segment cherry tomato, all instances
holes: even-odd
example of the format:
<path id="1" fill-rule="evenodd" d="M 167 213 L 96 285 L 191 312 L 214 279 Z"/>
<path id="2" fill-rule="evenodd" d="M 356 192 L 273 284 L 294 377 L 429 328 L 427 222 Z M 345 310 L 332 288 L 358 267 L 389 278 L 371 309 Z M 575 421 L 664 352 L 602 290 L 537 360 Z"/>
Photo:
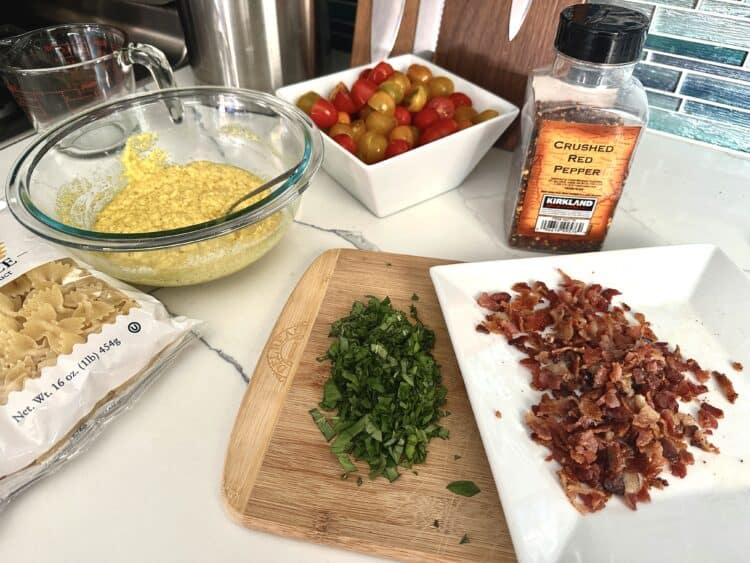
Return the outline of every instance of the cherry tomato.
<path id="1" fill-rule="evenodd" d="M 367 118 L 365 122 L 367 130 L 376 132 L 383 135 L 386 135 L 397 125 L 396 120 L 392 115 L 388 115 L 384 113 L 373 111 Z"/>
<path id="2" fill-rule="evenodd" d="M 454 92 L 454 85 L 451 79 L 443 76 L 439 76 L 431 79 L 428 84 L 429 97 L 448 96 Z"/>
<path id="3" fill-rule="evenodd" d="M 429 143 L 449 135 L 457 131 L 458 127 L 456 121 L 450 118 L 444 118 L 436 121 L 430 125 L 427 129 L 422 132 L 419 143 L 421 145 Z"/>
<path id="4" fill-rule="evenodd" d="M 385 136 L 374 131 L 366 131 L 360 138 L 357 144 L 357 154 L 361 160 L 368 164 L 372 164 L 380 161 L 385 158 L 385 152 L 387 148 L 388 142 Z"/>
<path id="5" fill-rule="evenodd" d="M 349 113 L 341 111 L 338 112 L 337 121 L 338 123 L 349 124 L 351 123 L 351 118 L 349 114 Z"/>
<path id="6" fill-rule="evenodd" d="M 464 106 L 469 106 L 469 107 L 473 106 L 472 100 L 465 94 L 461 92 L 455 92 L 450 94 L 450 98 L 456 108 Z"/>
<path id="7" fill-rule="evenodd" d="M 372 94 L 377 91 L 378 85 L 370 79 L 362 78 L 354 82 L 351 91 L 351 97 L 357 107 L 361 107 L 365 105 Z"/>
<path id="8" fill-rule="evenodd" d="M 313 91 L 309 91 L 301 96 L 297 101 L 296 105 L 305 113 L 309 116 L 313 105 L 320 97 L 320 95 Z"/>
<path id="9" fill-rule="evenodd" d="M 480 123 L 488 120 L 498 116 L 500 114 L 494 110 L 489 109 L 481 112 L 474 118 L 474 123 Z"/>
<path id="10" fill-rule="evenodd" d="M 310 117 L 317 126 L 322 129 L 327 129 L 337 123 L 338 117 L 338 113 L 331 102 L 323 98 L 319 97 L 314 103 L 310 111 Z"/>
<path id="11" fill-rule="evenodd" d="M 413 122 L 415 126 L 419 129 L 423 131 L 440 118 L 439 114 L 437 112 L 434 108 L 424 108 L 424 109 L 415 114 L 413 118 Z"/>
<path id="12" fill-rule="evenodd" d="M 404 102 L 405 105 L 410 112 L 417 112 L 423 109 L 428 99 L 428 93 L 427 89 L 424 85 L 418 84 L 412 88 L 411 92 L 405 97 Z"/>
<path id="13" fill-rule="evenodd" d="M 356 144 L 354 140 L 351 136 L 344 134 L 341 134 L 333 136 L 333 140 L 338 144 L 343 147 L 352 154 L 356 154 Z"/>
<path id="14" fill-rule="evenodd" d="M 352 99 L 349 90 L 343 82 L 339 82 L 329 95 L 329 99 L 334 105 L 339 112 L 345 112 L 349 114 L 355 113 L 359 109 Z"/>
<path id="15" fill-rule="evenodd" d="M 404 96 L 404 90 L 401 84 L 393 80 L 388 79 L 379 86 L 379 90 L 383 91 L 389 95 L 393 98 L 396 104 L 402 103 Z"/>
<path id="16" fill-rule="evenodd" d="M 467 120 L 473 122 L 477 115 L 478 115 L 475 109 L 472 107 L 464 105 L 465 106 L 457 106 L 453 117 L 458 121 L 462 121 Z"/>
<path id="17" fill-rule="evenodd" d="M 370 76 L 373 69 L 371 68 L 367 68 L 362 71 L 361 72 L 358 77 L 360 79 L 370 79 Z"/>
<path id="18" fill-rule="evenodd" d="M 383 91 L 377 91 L 371 95 L 367 102 L 367 105 L 377 111 L 389 115 L 393 115 L 394 113 L 396 104 L 393 98 L 387 93 Z"/>
<path id="19" fill-rule="evenodd" d="M 394 116 L 396 120 L 398 125 L 410 125 L 412 120 L 411 114 L 405 107 L 401 106 L 397 106 L 394 111 Z"/>
<path id="20" fill-rule="evenodd" d="M 408 143 L 409 147 L 413 147 L 416 143 L 416 138 L 414 132 L 415 128 L 404 125 L 399 125 L 391 130 L 388 136 L 389 141 L 394 141 L 399 140 L 404 141 Z"/>
<path id="21" fill-rule="evenodd" d="M 406 152 L 411 148 L 405 140 L 391 140 L 387 146 L 385 154 L 385 158 L 390 158 Z"/>
<path id="22" fill-rule="evenodd" d="M 455 111 L 455 107 L 450 98 L 443 96 L 432 97 L 427 103 L 425 107 L 435 109 L 441 118 L 453 118 Z"/>
<path id="23" fill-rule="evenodd" d="M 351 125 L 342 123 L 336 123 L 329 129 L 328 133 L 332 138 L 338 135 L 343 134 L 353 137 L 354 135 Z"/>
<path id="24" fill-rule="evenodd" d="M 365 131 L 366 127 L 365 122 L 361 119 L 356 120 L 351 123 L 352 136 L 356 142 Z"/>
<path id="25" fill-rule="evenodd" d="M 389 77 L 388 81 L 393 81 L 397 83 L 401 86 L 404 93 L 410 92 L 411 86 L 411 81 L 404 73 L 396 71 Z"/>
<path id="26" fill-rule="evenodd" d="M 370 74 L 369 78 L 378 84 L 382 83 L 391 76 L 394 72 L 394 70 L 390 64 L 384 61 L 381 61 L 375 66 Z"/>
<path id="27" fill-rule="evenodd" d="M 413 64 L 408 67 L 407 72 L 407 76 L 411 81 L 412 83 L 419 84 L 425 84 L 430 81 L 432 77 L 432 73 L 429 68 L 425 66 L 417 64 Z"/>
<path id="28" fill-rule="evenodd" d="M 458 130 L 462 130 L 471 127 L 474 123 L 470 120 L 456 120 Z"/>

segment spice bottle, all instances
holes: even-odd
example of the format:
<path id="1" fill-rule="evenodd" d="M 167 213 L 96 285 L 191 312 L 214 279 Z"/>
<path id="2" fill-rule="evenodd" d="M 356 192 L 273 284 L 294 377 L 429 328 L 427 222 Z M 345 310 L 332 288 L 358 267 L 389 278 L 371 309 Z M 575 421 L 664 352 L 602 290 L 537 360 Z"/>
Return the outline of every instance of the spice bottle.
<path id="1" fill-rule="evenodd" d="M 649 21 L 642 13 L 619 6 L 591 4 L 569 6 L 561 12 L 555 43 L 556 55 L 552 66 L 533 71 L 528 81 L 526 100 L 521 116 L 521 143 L 514 157 L 509 184 L 511 192 L 518 185 L 507 201 L 506 222 L 510 246 L 552 252 L 576 252 L 596 250 L 601 248 L 623 188 L 637 143 L 647 121 L 648 109 L 645 90 L 632 73 L 640 57 Z"/>

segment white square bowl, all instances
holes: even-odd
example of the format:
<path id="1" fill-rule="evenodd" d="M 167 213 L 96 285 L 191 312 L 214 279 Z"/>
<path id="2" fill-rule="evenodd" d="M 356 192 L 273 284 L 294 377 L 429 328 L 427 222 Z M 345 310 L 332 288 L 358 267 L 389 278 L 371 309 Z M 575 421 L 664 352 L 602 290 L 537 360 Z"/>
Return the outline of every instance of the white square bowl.
<path id="1" fill-rule="evenodd" d="M 467 93 L 477 111 L 493 109 L 499 112 L 499 116 L 397 156 L 371 165 L 366 164 L 340 146 L 328 136 L 324 135 L 325 153 L 323 169 L 379 218 L 386 216 L 441 194 L 459 186 L 489 149 L 517 116 L 519 109 L 513 104 L 430 62 L 413 55 L 400 55 L 386 60 L 397 70 L 405 72 L 409 65 L 416 63 L 426 66 L 436 75 L 446 76 L 454 82 L 456 91 Z M 366 65 L 281 88 L 276 91 L 277 96 L 293 104 L 306 92 L 313 91 L 325 97 L 340 81 L 351 87 L 363 69 L 373 65 Z"/>

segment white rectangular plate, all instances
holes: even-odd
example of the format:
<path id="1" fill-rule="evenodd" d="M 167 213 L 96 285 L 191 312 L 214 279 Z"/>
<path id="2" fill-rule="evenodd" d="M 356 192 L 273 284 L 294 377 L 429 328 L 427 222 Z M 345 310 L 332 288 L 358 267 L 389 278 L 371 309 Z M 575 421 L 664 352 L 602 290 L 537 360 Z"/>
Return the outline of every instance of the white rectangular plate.
<path id="1" fill-rule="evenodd" d="M 747 561 L 750 551 L 750 359 L 750 280 L 721 251 L 710 245 L 689 245 L 433 267 L 431 274 L 487 454 L 520 562 L 638 562 Z M 663 490 L 651 490 L 652 502 L 638 505 L 638 511 L 630 511 L 619 498 L 612 498 L 602 511 L 584 516 L 578 513 L 567 500 L 556 476 L 557 462 L 545 462 L 549 450 L 531 440 L 523 417 L 542 395 L 530 387 L 530 372 L 518 363 L 521 353 L 507 345 L 503 335 L 478 333 L 475 328 L 486 313 L 474 301 L 482 291 L 508 291 L 515 282 L 541 280 L 555 288 L 559 282 L 558 267 L 577 279 L 621 290 L 620 299 L 647 316 L 657 336 L 673 345 L 679 344 L 684 355 L 695 358 L 703 368 L 724 371 L 731 379 L 740 398 L 730 406 L 713 381 L 709 381 L 708 402 L 724 410 L 725 416 L 710 440 L 722 450 L 718 456 L 690 447 L 697 460 L 684 480 L 665 473 L 669 486 Z M 740 361 L 747 367 L 740 374 L 731 368 L 730 361 Z M 680 403 L 683 410 L 694 408 Z"/>

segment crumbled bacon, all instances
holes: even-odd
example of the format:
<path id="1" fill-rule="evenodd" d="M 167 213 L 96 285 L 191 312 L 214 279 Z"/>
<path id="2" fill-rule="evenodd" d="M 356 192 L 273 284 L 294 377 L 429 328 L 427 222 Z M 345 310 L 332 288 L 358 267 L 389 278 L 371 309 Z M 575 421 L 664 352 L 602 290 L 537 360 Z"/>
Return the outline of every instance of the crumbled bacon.
<path id="1" fill-rule="evenodd" d="M 716 371 L 712 371 L 711 373 L 716 380 L 722 392 L 727 399 L 730 403 L 734 403 L 738 396 L 734 389 L 733 385 L 730 379 L 723 373 Z"/>
<path id="2" fill-rule="evenodd" d="M 695 417 L 679 410 L 680 403 L 694 401 L 709 390 L 705 384 L 712 375 L 729 401 L 733 403 L 737 396 L 727 375 L 705 370 L 693 359 L 685 359 L 680 350 L 658 340 L 645 316 L 624 305 L 612 305 L 612 298 L 621 292 L 594 284 L 588 285 L 561 272 L 562 282 L 554 291 L 541 282 L 513 284 L 514 297 L 507 293 L 482 293 L 476 301 L 490 312 L 476 330 L 504 335 L 509 344 L 526 355 L 520 362 L 531 371 L 531 387 L 544 393 L 525 418 L 533 440 L 547 447 L 551 453 L 546 459 L 560 463 L 558 474 L 564 492 L 575 508 L 584 513 L 601 510 L 612 495 L 620 496 L 630 508 L 650 500 L 649 489 L 666 487 L 668 483 L 661 475 L 664 470 L 679 478 L 685 477 L 695 458 L 688 450 L 689 444 L 715 454 L 720 450 L 707 439 L 725 413 L 720 409 L 703 401 Z"/>
<path id="3" fill-rule="evenodd" d="M 732 367 L 735 371 L 739 372 L 743 371 L 744 367 L 742 363 L 738 361 L 734 361 L 730 363 Z"/>

